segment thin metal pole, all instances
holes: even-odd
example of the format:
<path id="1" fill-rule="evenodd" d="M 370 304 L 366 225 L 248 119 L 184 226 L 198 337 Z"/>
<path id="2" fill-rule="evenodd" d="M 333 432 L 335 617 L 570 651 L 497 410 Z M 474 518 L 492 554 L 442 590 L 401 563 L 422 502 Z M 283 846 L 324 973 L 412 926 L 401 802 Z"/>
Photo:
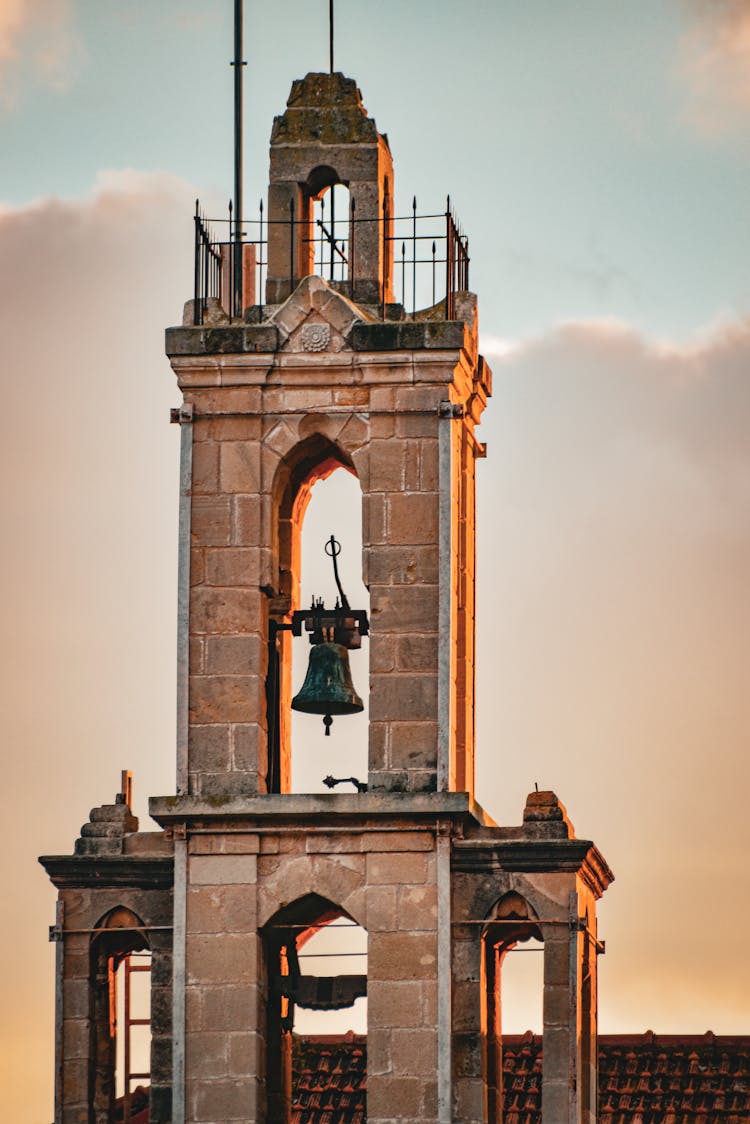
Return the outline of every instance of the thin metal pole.
<path id="1" fill-rule="evenodd" d="M 450 195 L 446 202 L 446 286 L 445 309 L 445 319 L 448 320 L 452 319 L 451 289 L 452 263 L 451 259 L 452 253 L 451 222 Z"/>
<path id="2" fill-rule="evenodd" d="M 330 280 L 334 281 L 335 263 L 335 184 L 330 188 L 331 206 L 331 219 L 330 262 Z"/>
<path id="3" fill-rule="evenodd" d="M 231 319 L 235 314 L 236 302 L 235 298 L 236 290 L 236 278 L 237 274 L 235 266 L 236 258 L 236 251 L 235 232 L 233 224 L 233 204 L 231 198 L 228 205 L 229 239 L 227 247 L 228 255 L 229 292 L 226 307 Z"/>
<path id="4" fill-rule="evenodd" d="M 414 196 L 412 210 L 412 315 L 416 310 L 416 295 L 417 249 L 416 227 L 417 217 L 417 205 L 416 196 Z"/>
<path id="5" fill-rule="evenodd" d="M 259 250 L 258 273 L 258 286 L 257 303 L 262 306 L 265 302 L 265 298 L 263 288 L 263 267 L 264 263 L 263 256 L 263 230 L 264 208 L 262 197 L 259 202 Z"/>
<path id="6" fill-rule="evenodd" d="M 196 204 L 194 220 L 194 294 L 193 323 L 197 326 L 202 323 L 202 310 L 200 306 L 200 248 L 201 242 L 200 221 L 199 200 L 196 198 Z"/>
<path id="7" fill-rule="evenodd" d="M 334 0 L 329 0 L 329 71 L 332 75 L 334 72 Z"/>
<path id="8" fill-rule="evenodd" d="M 356 229 L 355 223 L 356 207 L 355 198 L 351 195 L 350 202 L 349 252 L 349 294 L 352 301 L 355 295 L 354 282 L 355 275 Z"/>
<path id="9" fill-rule="evenodd" d="M 246 65 L 242 58 L 243 48 L 243 0 L 235 0 L 234 9 L 234 103 L 234 272 L 234 305 L 229 312 L 233 316 L 241 316 L 243 299 L 242 290 L 242 241 L 243 200 L 243 67 Z"/>

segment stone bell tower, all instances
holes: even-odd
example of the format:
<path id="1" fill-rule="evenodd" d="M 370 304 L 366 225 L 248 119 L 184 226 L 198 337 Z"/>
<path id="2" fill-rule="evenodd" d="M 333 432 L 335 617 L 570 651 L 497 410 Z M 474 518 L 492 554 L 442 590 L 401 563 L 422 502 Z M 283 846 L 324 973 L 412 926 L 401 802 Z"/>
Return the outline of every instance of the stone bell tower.
<path id="1" fill-rule="evenodd" d="M 196 217 L 196 288 L 182 327 L 167 330 L 167 352 L 184 400 L 173 416 L 181 427 L 177 793 L 149 801 L 160 832 L 140 834 L 129 812 L 93 812 L 76 855 L 42 860 L 61 893 L 58 920 L 58 1121 L 114 1120 L 111 1045 L 101 1019 L 107 965 L 134 945 L 159 951 L 152 986 L 151 1121 L 285 1123 L 292 1118 L 295 1007 L 345 1005 L 356 995 L 367 995 L 367 1118 L 374 1124 L 476 1124 L 503 1120 L 501 979 L 504 954 L 531 935 L 544 943 L 544 1048 L 541 1108 L 545 1124 L 594 1124 L 596 1112 L 596 902 L 613 877 L 593 843 L 577 839 L 561 804 L 550 791 L 530 795 L 519 827 L 497 827 L 474 800 L 475 459 L 485 454 L 474 433 L 491 392 L 491 373 L 478 351 L 476 299 L 468 290 L 468 245 L 449 208 L 427 254 L 427 307 L 418 311 L 417 263 L 425 265 L 415 223 L 400 234 L 388 141 L 365 111 L 355 83 L 339 74 L 312 74 L 294 84 L 285 113 L 272 126 L 268 218 L 242 259 L 249 265 L 243 318 L 231 317 L 224 287 L 231 245 L 217 242 Z M 355 623 L 369 654 L 369 742 L 366 792 L 290 793 L 292 743 L 289 717 L 292 636 L 317 624 L 299 601 L 300 529 L 311 486 L 339 466 L 356 475 L 362 493 L 362 566 L 370 613 L 332 622 L 349 635 Z M 367 974 L 339 976 L 324 997 L 299 966 L 301 945 L 334 917 L 354 921 L 367 932 Z M 349 189 L 349 207 L 336 232 L 315 206 L 340 184 Z M 326 281 L 317 248 L 332 262 Z M 96 834 L 108 815 L 116 827 Z"/>

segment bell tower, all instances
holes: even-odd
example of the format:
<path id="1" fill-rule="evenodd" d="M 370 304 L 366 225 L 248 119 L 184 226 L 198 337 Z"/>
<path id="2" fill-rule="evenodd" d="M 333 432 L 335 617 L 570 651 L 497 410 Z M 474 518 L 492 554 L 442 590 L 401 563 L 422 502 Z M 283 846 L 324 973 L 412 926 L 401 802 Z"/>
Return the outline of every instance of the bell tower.
<path id="1" fill-rule="evenodd" d="M 532 935 L 544 945 L 544 1060 L 539 1102 L 545 1124 L 594 1124 L 596 1112 L 596 902 L 613 877 L 592 841 L 579 840 L 554 792 L 531 793 L 520 826 L 498 827 L 474 799 L 475 463 L 486 452 L 475 434 L 491 392 L 491 372 L 478 351 L 476 298 L 469 290 L 469 249 L 450 205 L 436 214 L 397 213 L 390 146 L 366 112 L 354 81 L 334 72 L 294 82 L 286 110 L 272 125 L 268 211 L 243 231 L 242 269 L 236 269 L 240 238 L 218 238 L 197 212 L 195 288 L 181 327 L 167 329 L 166 348 L 183 400 L 172 416 L 181 428 L 176 794 L 150 799 L 162 883 L 147 882 L 137 824 L 121 816 L 119 863 L 97 882 L 97 847 L 84 847 L 78 863 L 57 857 L 43 860 L 64 899 L 85 879 L 88 911 L 75 913 L 76 928 L 93 930 L 113 904 L 137 916 L 170 914 L 170 975 L 157 977 L 160 1037 L 152 1041 L 152 1067 L 161 1074 L 160 1101 L 152 1097 L 152 1122 L 288 1124 L 297 1094 L 295 1011 L 341 1009 L 366 996 L 366 1118 L 374 1124 L 477 1124 L 505 1120 L 501 1022 L 502 966 L 507 953 Z M 362 498 L 362 573 L 371 604 L 300 605 L 300 528 L 312 486 L 340 466 L 358 478 Z M 291 643 L 301 633 L 312 639 L 309 679 L 293 705 L 334 718 L 334 736 L 346 737 L 346 723 L 365 722 L 346 674 L 348 648 L 369 649 L 368 772 L 357 792 L 291 793 L 291 758 L 307 750 L 291 738 Z M 336 919 L 366 932 L 366 972 L 340 974 L 326 984 L 302 970 L 304 944 Z M 96 1059 L 77 1055 L 94 1015 L 67 1013 L 61 990 L 58 1048 L 60 1121 L 110 1119 L 67 1112 L 69 1089 L 87 1080 Z M 353 716 L 335 716 L 341 690 Z M 334 212 L 334 194 L 348 193 L 346 211 Z M 81 990 L 95 986 L 78 958 Z"/>

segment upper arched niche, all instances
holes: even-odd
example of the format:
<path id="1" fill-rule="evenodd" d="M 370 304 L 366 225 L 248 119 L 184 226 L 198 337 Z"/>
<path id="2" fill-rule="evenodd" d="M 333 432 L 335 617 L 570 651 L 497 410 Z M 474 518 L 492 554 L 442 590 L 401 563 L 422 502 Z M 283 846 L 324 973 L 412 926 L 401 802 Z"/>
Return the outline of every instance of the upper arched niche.
<path id="1" fill-rule="evenodd" d="M 144 923 L 140 917 L 124 905 L 118 905 L 105 913 L 96 924 L 92 936 L 92 946 L 96 947 L 100 945 L 106 948 L 107 954 L 125 955 L 131 952 L 150 948 Z"/>
<path id="2" fill-rule="evenodd" d="M 310 198 L 317 199 L 328 189 L 340 184 L 348 185 L 340 177 L 335 169 L 327 165 L 318 165 L 310 171 L 305 182 L 305 187 Z"/>
<path id="3" fill-rule="evenodd" d="M 542 941 L 543 937 L 538 924 L 539 920 L 537 912 L 526 898 L 514 891 L 509 891 L 501 896 L 488 911 L 486 918 L 485 940 L 492 945 L 508 946 L 532 938 Z"/>

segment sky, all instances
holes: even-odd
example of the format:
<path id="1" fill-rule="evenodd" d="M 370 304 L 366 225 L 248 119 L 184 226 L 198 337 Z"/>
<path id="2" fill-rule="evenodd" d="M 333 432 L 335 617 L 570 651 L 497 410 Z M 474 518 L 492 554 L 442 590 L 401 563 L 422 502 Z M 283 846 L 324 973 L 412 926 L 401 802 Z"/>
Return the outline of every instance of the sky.
<path id="1" fill-rule="evenodd" d="M 471 287 L 478 293 L 483 350 L 494 370 L 494 392 L 479 436 L 489 447 L 478 477 L 478 797 L 499 823 L 517 823 L 533 783 L 557 791 L 581 837 L 594 839 L 617 875 L 599 908 L 607 952 L 600 963 L 600 1026 L 606 1032 L 748 1033 L 748 766 L 750 699 L 750 7 L 745 0 L 468 0 L 464 3 L 338 0 L 335 65 L 357 80 L 368 111 L 390 138 L 400 205 L 440 210 L 449 192 L 471 241 Z M 146 796 L 173 791 L 178 432 L 167 416 L 180 399 L 163 350 L 163 327 L 179 322 L 191 285 L 191 217 L 196 195 L 221 216 L 231 189 L 231 0 L 0 0 L 0 441 L 5 641 L 1 655 L 5 920 L 0 938 L 0 1118 L 23 1124 L 48 1124 L 52 1114 L 53 952 L 46 939 L 55 899 L 35 856 L 69 852 L 91 807 L 112 800 L 124 767 L 134 771 L 137 811 L 146 827 Z M 246 198 L 256 200 L 266 191 L 268 134 L 295 78 L 328 65 L 325 0 L 246 1 Z M 320 484 L 306 526 L 305 557 L 326 537 L 331 502 L 356 508 L 355 483 L 335 475 L 327 513 Z M 357 586 L 356 518 L 343 528 L 349 597 Z M 311 759 L 325 747 L 306 732 Z"/>

